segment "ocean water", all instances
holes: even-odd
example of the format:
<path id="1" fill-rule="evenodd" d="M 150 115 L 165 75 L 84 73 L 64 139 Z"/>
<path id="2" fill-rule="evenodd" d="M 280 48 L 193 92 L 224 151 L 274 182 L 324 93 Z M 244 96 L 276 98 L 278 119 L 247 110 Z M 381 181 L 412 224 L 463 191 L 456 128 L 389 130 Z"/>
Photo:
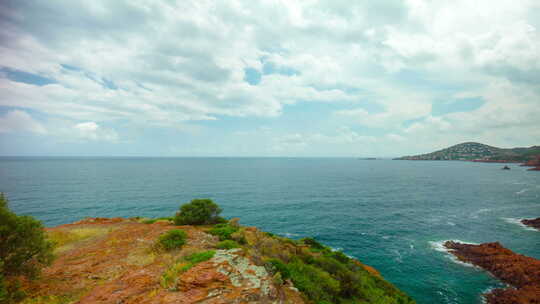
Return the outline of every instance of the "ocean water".
<path id="1" fill-rule="evenodd" d="M 510 165 L 511 170 L 501 170 L 502 164 L 434 161 L 400 161 L 384 160 L 368 161 L 349 158 L 0 158 L 0 190 L 8 195 L 12 209 L 18 213 L 36 216 L 48 227 L 71 222 L 87 217 L 141 216 L 152 217 L 173 215 L 180 204 L 195 198 L 212 198 L 223 208 L 225 217 L 240 217 L 243 224 L 257 226 L 264 230 L 294 238 L 311 236 L 378 269 L 384 277 L 412 296 L 419 303 L 482 303 L 480 294 L 502 284 L 480 269 L 458 262 L 442 249 L 443 240 L 459 240 L 472 243 L 499 241 L 505 246 L 519 253 L 540 259 L 540 232 L 520 226 L 518 219 L 540 217 L 540 172 L 532 172 L 516 165 Z"/>

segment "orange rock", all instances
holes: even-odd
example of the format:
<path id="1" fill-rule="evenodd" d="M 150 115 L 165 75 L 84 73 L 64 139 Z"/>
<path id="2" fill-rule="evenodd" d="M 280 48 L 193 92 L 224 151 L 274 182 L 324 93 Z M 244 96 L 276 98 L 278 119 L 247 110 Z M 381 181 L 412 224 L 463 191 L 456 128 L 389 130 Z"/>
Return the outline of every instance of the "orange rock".
<path id="1" fill-rule="evenodd" d="M 218 238 L 204 232 L 202 227 L 186 226 L 175 226 L 165 222 L 150 224 L 144 224 L 132 220 L 117 218 L 110 219 L 100 218 L 91 218 L 74 223 L 46 229 L 50 233 L 59 232 L 63 236 L 69 236 L 70 231 L 79 231 L 89 228 L 103 228 L 101 233 L 86 239 L 73 241 L 66 249 L 56 253 L 58 257 L 51 266 L 44 269 L 40 280 L 24 282 L 24 288 L 30 298 L 38 296 L 61 296 L 71 298 L 73 302 L 85 304 L 90 303 L 160 304 L 179 303 L 189 304 L 203 302 L 207 304 L 228 303 L 303 303 L 296 300 L 290 301 L 284 296 L 283 287 L 274 285 L 271 277 L 262 267 L 258 266 L 241 250 L 218 250 L 214 259 L 196 265 L 178 277 L 178 291 L 168 290 L 160 285 L 162 275 L 169 267 L 188 254 L 215 248 Z M 155 251 L 153 245 L 160 235 L 172 229 L 181 229 L 187 232 L 187 243 L 182 249 L 168 252 Z M 300 293 L 293 290 L 288 294 L 295 299 L 301 298 Z M 256 240 L 262 237 L 263 233 L 251 228 Z"/>
<path id="2" fill-rule="evenodd" d="M 510 250 L 505 248 L 498 242 L 492 243 L 486 243 L 478 245 L 465 244 L 449 241 L 443 245 L 451 250 L 451 253 L 461 260 L 482 267 L 504 282 L 514 287 L 512 288 L 500 289 L 496 289 L 485 295 L 488 304 L 508 304 L 512 303 L 521 304 L 527 304 L 540 303 L 540 260 L 514 253 Z"/>

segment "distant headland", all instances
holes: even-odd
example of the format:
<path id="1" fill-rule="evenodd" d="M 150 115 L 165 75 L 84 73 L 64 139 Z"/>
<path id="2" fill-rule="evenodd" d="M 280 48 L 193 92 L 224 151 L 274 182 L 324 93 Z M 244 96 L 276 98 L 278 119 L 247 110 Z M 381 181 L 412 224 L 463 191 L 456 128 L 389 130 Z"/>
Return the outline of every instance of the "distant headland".
<path id="1" fill-rule="evenodd" d="M 540 166 L 540 146 L 510 148 L 508 149 L 495 147 L 475 142 L 465 142 L 440 150 L 430 153 L 412 156 L 405 156 L 394 159 L 401 160 L 458 160 L 465 161 L 488 162 L 499 162 L 503 163 L 510 162 L 517 162 L 515 163 L 525 162 L 529 165 L 535 167 Z"/>

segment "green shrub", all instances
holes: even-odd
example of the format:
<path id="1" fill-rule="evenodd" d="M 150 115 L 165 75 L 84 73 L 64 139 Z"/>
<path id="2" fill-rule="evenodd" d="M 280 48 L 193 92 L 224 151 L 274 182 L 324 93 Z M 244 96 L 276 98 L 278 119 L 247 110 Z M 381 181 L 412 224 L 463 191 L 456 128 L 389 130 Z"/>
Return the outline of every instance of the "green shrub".
<path id="1" fill-rule="evenodd" d="M 206 261 L 210 259 L 215 255 L 215 251 L 211 250 L 207 251 L 205 251 L 192 254 L 188 256 L 184 257 L 184 260 L 188 261 L 194 264 L 197 264 L 201 262 Z"/>
<path id="2" fill-rule="evenodd" d="M 342 252 L 340 251 L 334 251 L 328 255 L 333 258 L 342 263 L 346 264 L 350 262 L 351 258 L 350 258 Z"/>
<path id="3" fill-rule="evenodd" d="M 314 249 L 321 250 L 326 249 L 326 247 L 314 239 L 315 238 L 305 237 L 307 238 L 302 238 L 300 241 Z"/>
<path id="4" fill-rule="evenodd" d="M 0 294 L 7 302 L 20 294 L 17 287 L 18 281 L 14 279 L 9 282 L 7 277 L 24 276 L 30 279 L 34 279 L 39 275 L 41 268 L 51 263 L 53 259 L 53 250 L 54 246 L 53 242 L 47 240 L 41 222 L 30 216 L 18 216 L 9 209 L 7 200 L 1 192 L 0 195 Z"/>
<path id="5" fill-rule="evenodd" d="M 220 223 L 222 224 L 217 224 L 208 231 L 210 234 L 215 235 L 219 237 L 220 241 L 231 239 L 231 235 L 239 230 L 239 228 L 237 227 L 232 226 L 227 223 Z"/>
<path id="6" fill-rule="evenodd" d="M 180 207 L 180 211 L 176 215 L 173 222 L 177 225 L 197 225 L 214 224 L 219 222 L 223 222 L 223 219 L 218 215 L 222 212 L 221 208 L 210 199 L 194 199 L 189 203 L 185 204 Z"/>
<path id="7" fill-rule="evenodd" d="M 334 303 L 338 302 L 338 298 L 340 290 L 340 283 L 326 272 L 314 266 L 305 264 L 298 260 L 288 264 L 287 267 L 290 272 L 291 279 L 296 287 L 311 300 L 316 303 L 323 301 Z"/>
<path id="8" fill-rule="evenodd" d="M 280 273 L 282 279 L 285 280 L 289 278 L 290 278 L 290 272 L 286 264 L 284 264 L 281 260 L 273 258 L 268 260 L 267 263 L 269 270 L 273 273 Z"/>
<path id="9" fill-rule="evenodd" d="M 157 242 L 159 247 L 166 250 L 170 250 L 182 247 L 186 242 L 186 237 L 187 237 L 186 233 L 182 230 L 176 229 L 172 229 L 174 230 L 170 230 L 164 234 L 159 237 Z"/>
<path id="10" fill-rule="evenodd" d="M 221 249 L 228 249 L 239 248 L 240 246 L 236 241 L 230 240 L 226 240 L 219 242 L 216 246 L 216 248 Z"/>

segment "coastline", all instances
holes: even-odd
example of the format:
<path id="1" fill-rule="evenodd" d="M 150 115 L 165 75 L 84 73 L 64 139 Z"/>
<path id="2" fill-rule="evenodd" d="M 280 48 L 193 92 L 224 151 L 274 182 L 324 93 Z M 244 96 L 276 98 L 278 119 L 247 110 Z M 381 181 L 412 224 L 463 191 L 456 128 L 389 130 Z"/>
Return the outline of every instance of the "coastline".
<path id="1" fill-rule="evenodd" d="M 503 282 L 511 286 L 506 288 L 495 288 L 484 294 L 487 304 L 520 303 L 538 303 L 540 300 L 540 260 L 515 253 L 509 249 L 505 248 L 498 242 L 475 245 L 451 241 L 446 241 L 444 245 L 452 255 L 462 262 L 470 263 L 487 271 Z"/>
<path id="2" fill-rule="evenodd" d="M 87 218 L 76 222 L 44 229 L 50 237 L 58 243 L 55 252 L 57 258 L 52 265 L 45 268 L 42 277 L 35 281 L 25 281 L 23 289 L 32 301 L 43 301 L 47 299 L 62 299 L 70 302 L 85 303 L 202 303 L 285 303 L 298 304 L 333 300 L 324 294 L 331 292 L 336 295 L 341 285 L 345 288 L 360 278 L 362 283 L 355 292 L 361 291 L 368 303 L 376 303 L 378 297 L 382 295 L 393 303 L 416 303 L 411 298 L 385 280 L 376 269 L 308 238 L 296 241 L 261 231 L 255 227 L 240 226 L 237 218 L 223 224 L 194 226 L 188 225 L 176 226 L 168 219 L 118 218 Z M 165 252 L 155 248 L 156 240 L 162 235 L 173 230 L 183 230 L 187 237 L 186 244 L 179 249 Z M 210 255 L 209 259 L 194 264 L 186 262 L 191 255 Z"/>

